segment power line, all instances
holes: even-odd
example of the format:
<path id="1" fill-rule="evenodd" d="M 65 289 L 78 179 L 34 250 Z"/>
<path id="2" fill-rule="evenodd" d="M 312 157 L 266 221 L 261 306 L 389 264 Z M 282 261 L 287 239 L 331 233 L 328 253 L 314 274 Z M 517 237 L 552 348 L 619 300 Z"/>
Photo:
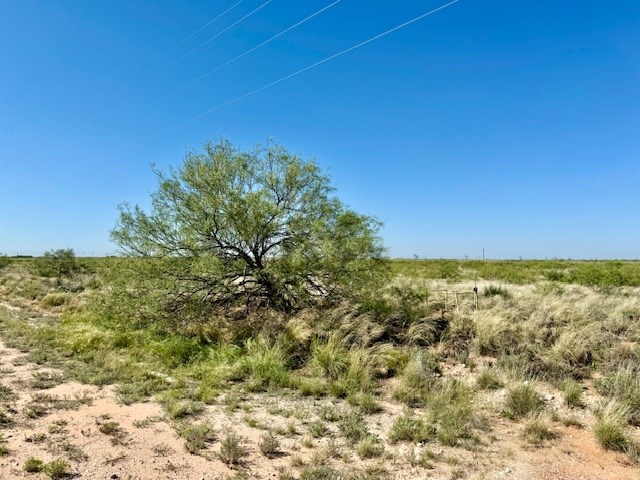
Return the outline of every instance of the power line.
<path id="1" fill-rule="evenodd" d="M 326 11 L 333 7 L 343 0 L 337 0 L 326 6 L 266 40 L 209 71 L 192 80 L 155 100 L 144 107 L 143 109 L 147 108 L 178 93 L 186 88 L 215 73 L 250 54 L 277 39 Z"/>
<path id="2" fill-rule="evenodd" d="M 113 126 L 117 126 L 121 124 L 126 120 L 133 117 L 147 108 L 175 94 L 193 84 L 220 70 L 225 67 L 234 63 L 287 33 L 309 21 L 333 7 L 343 0 L 335 0 L 335 1 L 297 22 L 255 46 L 236 56 L 193 80 L 188 82 L 180 87 L 160 97 L 148 104 L 142 107 L 132 114 L 116 122 Z M 85 143 L 88 140 L 84 140 L 62 151 L 59 155 L 63 155 Z M 29 170 L 18 174 L 18 176 L 34 169 L 30 168 Z M 43 164 L 42 160 L 35 165 Z M 0 174 L 2 170 L 0 167 Z"/>
<path id="3" fill-rule="evenodd" d="M 81 117 L 73 123 L 54 135 L 18 157 L 0 166 L 0 173 L 12 165 L 76 127 L 84 121 L 100 112 L 117 100 L 123 97 L 126 93 L 121 93 Z M 138 73 L 157 60 L 165 56 L 179 46 L 183 44 L 204 29 L 240 5 L 245 0 L 239 0 L 228 8 L 172 46 L 145 63 L 132 73 L 128 75 L 125 79 L 125 82 L 132 78 Z M 228 30 L 259 10 L 261 6 L 230 26 L 219 32 L 197 47 L 183 55 L 177 60 L 169 64 L 138 82 L 135 86 L 140 86 L 177 63 L 184 58 L 211 41 L 217 38 Z M 72 119 L 66 119 L 44 133 L 33 139 L 2 158 L 4 160 L 11 157 L 26 147 L 51 134 L 70 121 Z M 86 111 L 88 107 L 98 104 L 96 102 L 83 105 L 81 111 Z M 100 99 L 101 100 L 107 95 L 102 95 Z"/>
<path id="4" fill-rule="evenodd" d="M 380 39 L 438 12 L 459 2 L 461 0 L 453 0 L 388 30 L 374 36 L 353 46 L 331 55 L 306 67 L 300 69 L 294 72 L 230 100 L 220 104 L 204 112 L 189 118 L 183 121 L 144 137 L 129 145 L 136 145 L 167 132 L 185 125 L 210 114 L 226 106 L 233 104 L 310 70 L 353 51 L 375 41 Z M 40 164 L 44 162 L 44 160 L 35 164 L 29 169 L 14 175 L 14 179 L 22 175 L 29 173 Z M 69 151 L 78 146 L 78 144 L 60 153 L 60 156 Z"/>
<path id="5" fill-rule="evenodd" d="M 143 69 L 148 65 L 152 63 L 166 55 L 180 46 L 209 26 L 244 2 L 244 0 L 239 0 L 221 13 L 216 16 L 212 19 L 190 34 L 177 43 L 147 62 L 141 67 L 133 73 L 134 75 Z"/>
<path id="6" fill-rule="evenodd" d="M 250 17 L 264 8 L 274 0 L 268 0 L 238 20 L 227 27 L 217 34 L 203 42 L 188 52 L 184 54 L 174 61 L 163 67 L 150 76 L 150 78 L 154 77 L 158 74 L 170 68 L 174 65 L 180 61 L 206 45 Z"/>
<path id="7" fill-rule="evenodd" d="M 426 17 L 434 14 L 454 4 L 459 2 L 459 0 L 452 0 L 452 1 L 412 19 L 355 45 L 325 58 L 310 65 L 278 79 L 233 99 L 220 104 L 206 111 L 174 125 L 148 136 L 143 138 L 141 141 L 145 141 L 167 132 L 185 125 L 210 114 L 224 107 L 242 100 L 312 69 L 364 46 L 410 25 Z"/>

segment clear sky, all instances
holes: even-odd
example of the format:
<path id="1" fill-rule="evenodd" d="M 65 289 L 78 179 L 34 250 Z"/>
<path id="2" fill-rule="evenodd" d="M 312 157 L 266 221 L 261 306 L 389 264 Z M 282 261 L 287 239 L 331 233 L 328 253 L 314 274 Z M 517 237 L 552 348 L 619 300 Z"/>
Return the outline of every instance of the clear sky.
<path id="1" fill-rule="evenodd" d="M 155 101 L 328 5 L 334 0 L 275 0 L 217 37 L 213 37 L 263 4 L 267 0 L 124 0 L 98 1 L 0 0 L 0 253 L 40 254 L 52 248 L 74 248 L 78 255 L 100 255 L 116 251 L 108 236 L 117 219 L 117 204 L 126 201 L 145 206 L 157 183 L 149 165 L 164 169 L 181 163 L 186 148 L 197 149 L 206 141 L 225 137 L 245 148 L 271 139 L 329 168 L 340 198 L 357 211 L 377 216 L 385 223 L 383 233 L 391 256 L 478 258 L 484 247 L 489 258 L 640 258 L 640 4 L 637 0 L 601 1 L 579 0 L 462 0 L 401 30 L 272 87 L 171 130 L 173 126 L 446 3 L 432 0 L 344 0 L 280 38 L 163 100 Z M 186 37 L 232 6 L 231 11 L 181 43 Z"/>

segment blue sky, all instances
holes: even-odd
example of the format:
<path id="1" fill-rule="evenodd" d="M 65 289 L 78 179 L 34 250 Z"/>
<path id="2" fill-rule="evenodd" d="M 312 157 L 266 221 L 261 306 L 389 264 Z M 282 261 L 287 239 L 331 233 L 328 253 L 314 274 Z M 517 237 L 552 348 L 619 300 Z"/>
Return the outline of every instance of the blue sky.
<path id="1" fill-rule="evenodd" d="M 180 57 L 262 4 L 266 0 L 245 0 L 223 17 L 165 55 L 157 57 L 239 0 L 139 1 L 20 0 L 0 2 L 0 253 L 39 254 L 51 248 L 74 248 L 77 254 L 100 255 L 116 251 L 108 236 L 117 219 L 117 205 L 125 201 L 146 205 L 157 183 L 149 165 L 166 168 L 180 164 L 186 147 L 193 149 L 224 136 L 244 148 L 271 139 L 329 168 L 340 198 L 357 211 L 377 216 L 386 223 L 383 232 L 391 256 L 478 258 L 484 247 L 489 258 L 640 258 L 640 1 L 462 1 L 371 44 L 176 129 L 163 130 L 446 3 L 429 0 L 363 1 L 345 0 L 270 44 L 163 101 L 143 107 L 333 2 L 329 0 L 275 1 L 177 63 Z"/>

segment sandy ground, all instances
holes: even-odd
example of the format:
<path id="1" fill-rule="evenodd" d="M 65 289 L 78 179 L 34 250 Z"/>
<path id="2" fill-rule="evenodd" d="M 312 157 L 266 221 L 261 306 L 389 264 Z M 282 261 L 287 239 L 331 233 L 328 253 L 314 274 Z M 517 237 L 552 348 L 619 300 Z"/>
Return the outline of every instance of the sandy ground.
<path id="1" fill-rule="evenodd" d="M 0 457 L 0 479 L 40 479 L 45 475 L 25 472 L 23 466 L 31 456 L 47 462 L 64 457 L 70 464 L 71 478 L 98 479 L 218 479 L 231 477 L 239 471 L 246 474 L 245 478 L 278 479 L 281 471 L 290 472 L 297 479 L 300 464 L 308 463 L 331 442 L 335 442 L 337 459 L 329 461 L 342 471 L 381 464 L 388 470 L 387 478 L 406 479 L 453 479 L 457 478 L 531 480 L 640 480 L 640 469 L 623 454 L 605 451 L 597 445 L 585 415 L 585 428 L 566 427 L 554 422 L 557 438 L 537 448 L 527 444 L 521 439 L 522 423 L 515 423 L 495 415 L 490 418 L 491 428 L 477 449 L 448 448 L 428 445 L 441 458 L 427 468 L 410 465 L 406 458 L 420 453 L 426 446 L 409 444 L 387 445 L 383 459 L 359 460 L 338 433 L 335 425 L 329 424 L 330 433 L 323 438 L 313 440 L 308 434 L 309 426 L 318 418 L 317 413 L 323 406 L 335 405 L 346 409 L 344 402 L 328 398 L 318 400 L 287 395 L 245 394 L 235 409 L 229 409 L 223 395 L 218 404 L 209 406 L 195 421 L 211 423 L 216 433 L 216 439 L 197 455 L 190 454 L 158 404 L 154 402 L 125 405 L 118 402 L 112 385 L 102 388 L 66 381 L 48 389 L 36 389 L 32 384 L 34 376 L 42 372 L 57 373 L 50 369 L 25 361 L 24 353 L 8 347 L 0 341 L 0 384 L 11 389 L 16 397 L 0 403 L 15 423 L 0 430 L 10 454 Z M 241 466 L 231 469 L 216 457 L 221 439 L 232 430 L 245 439 L 246 454 Z M 385 402 L 381 413 L 367 417 L 370 430 L 384 439 L 395 417 L 402 412 L 402 407 L 392 402 Z M 278 431 L 281 442 L 280 455 L 268 460 L 260 451 L 258 444 L 267 429 Z M 500 391 L 479 399 L 479 406 L 500 402 Z M 117 422 L 117 429 L 110 433 L 102 433 L 98 427 L 107 422 Z M 456 366 L 450 374 L 464 377 L 464 366 Z M 42 406 L 35 416 L 33 407 L 34 403 Z M 550 398 L 550 405 L 559 400 Z"/>

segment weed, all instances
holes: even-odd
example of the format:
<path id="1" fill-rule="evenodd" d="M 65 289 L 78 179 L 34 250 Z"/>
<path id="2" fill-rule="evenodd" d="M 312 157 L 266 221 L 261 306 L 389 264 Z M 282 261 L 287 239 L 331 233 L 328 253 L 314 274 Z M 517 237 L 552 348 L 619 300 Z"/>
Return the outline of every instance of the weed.
<path id="1" fill-rule="evenodd" d="M 163 444 L 158 444 L 153 446 L 152 449 L 156 457 L 164 457 L 170 455 L 174 451 L 169 445 L 162 443 Z"/>
<path id="2" fill-rule="evenodd" d="M 24 470 L 29 473 L 34 473 L 41 472 L 43 469 L 45 464 L 42 460 L 32 457 L 30 457 L 25 463 L 23 467 Z"/>
<path id="3" fill-rule="evenodd" d="M 594 427 L 594 434 L 599 444 L 607 450 L 624 451 L 628 444 L 628 440 L 626 436 L 624 427 L 629 413 L 627 408 L 623 405 L 617 404 L 613 402 L 600 407 L 594 412 L 596 415 L 596 421 Z"/>
<path id="4" fill-rule="evenodd" d="M 504 298 L 510 298 L 511 296 L 510 292 L 503 286 L 490 285 L 485 287 L 483 292 L 485 297 L 500 296 Z"/>
<path id="5" fill-rule="evenodd" d="M 280 442 L 276 436 L 271 432 L 266 432 L 261 438 L 258 444 L 259 447 L 264 456 L 271 459 L 277 457 L 280 451 Z"/>
<path id="6" fill-rule="evenodd" d="M 312 396 L 317 398 L 326 395 L 329 387 L 326 381 L 320 378 L 314 377 L 309 378 L 305 377 L 299 380 L 298 384 L 298 388 L 301 394 L 305 396 Z"/>
<path id="7" fill-rule="evenodd" d="M 357 406 L 361 412 L 368 415 L 378 413 L 382 411 L 382 407 L 377 401 L 374 395 L 370 393 L 363 393 L 359 392 L 359 393 L 354 394 L 347 397 L 347 401 L 352 405 Z"/>
<path id="8" fill-rule="evenodd" d="M 65 441 L 58 445 L 57 449 L 64 452 L 69 459 L 76 462 L 85 461 L 89 458 L 82 448 L 67 441 Z"/>
<path id="9" fill-rule="evenodd" d="M 201 402 L 185 399 L 187 400 L 169 400 L 164 403 L 164 405 L 170 417 L 174 419 L 181 419 L 190 416 L 195 416 L 204 411 L 205 405 Z"/>
<path id="10" fill-rule="evenodd" d="M 64 381 L 64 377 L 62 374 L 49 372 L 35 372 L 29 384 L 29 386 L 34 389 L 47 389 L 51 388 L 60 384 Z"/>
<path id="11" fill-rule="evenodd" d="M 220 449 L 218 453 L 218 458 L 224 463 L 230 466 L 238 465 L 246 454 L 246 451 L 243 445 L 244 439 L 233 432 L 226 435 L 221 442 Z"/>
<path id="12" fill-rule="evenodd" d="M 10 417 L 2 410 L 0 410 L 0 428 L 6 428 L 10 427 L 14 423 L 11 417 Z"/>
<path id="13" fill-rule="evenodd" d="M 345 437 L 353 443 L 355 443 L 367 437 L 368 433 L 366 424 L 362 416 L 359 412 L 353 410 L 344 414 L 339 421 L 338 425 L 341 432 Z"/>
<path id="14" fill-rule="evenodd" d="M 371 458 L 380 457 L 384 452 L 384 447 L 381 443 L 379 438 L 374 435 L 369 435 L 359 442 L 356 447 L 356 452 L 360 458 L 366 459 Z"/>
<path id="15" fill-rule="evenodd" d="M 316 420 L 309 425 L 308 430 L 311 436 L 315 438 L 319 438 L 323 437 L 328 434 L 328 429 L 325 423 L 321 420 Z"/>
<path id="16" fill-rule="evenodd" d="M 117 435 L 121 430 L 118 422 L 112 421 L 99 421 L 98 419 L 97 424 L 98 430 L 102 433 L 106 435 Z"/>
<path id="17" fill-rule="evenodd" d="M 0 384 L 0 402 L 7 402 L 15 400 L 17 396 L 13 391 L 12 389 L 4 385 Z"/>
<path id="18" fill-rule="evenodd" d="M 64 460 L 62 459 L 57 459 L 50 462 L 43 466 L 41 471 L 51 478 L 52 480 L 56 480 L 64 478 L 70 475 L 69 474 L 70 465 Z"/>
<path id="19" fill-rule="evenodd" d="M 640 426 L 640 373 L 636 367 L 628 366 L 610 374 L 609 374 L 596 382 L 596 386 L 599 391 L 604 394 L 613 397 L 627 408 L 628 412 L 628 421 L 633 425 Z"/>
<path id="20" fill-rule="evenodd" d="M 306 467 L 301 471 L 300 476 L 300 480 L 340 480 L 342 476 L 340 472 L 329 466 L 317 466 L 315 467 Z"/>
<path id="21" fill-rule="evenodd" d="M 411 412 L 406 412 L 395 420 L 391 428 L 389 435 L 389 442 L 394 443 L 400 441 L 423 442 L 427 441 L 433 438 L 436 432 L 434 427 L 425 423 L 422 419 L 415 417 Z"/>
<path id="22" fill-rule="evenodd" d="M 201 450 L 204 449 L 207 444 L 215 440 L 215 434 L 213 428 L 208 424 L 202 423 L 200 424 L 183 424 L 178 427 L 178 432 L 185 442 L 185 447 L 188 452 L 195 454 Z"/>
<path id="23" fill-rule="evenodd" d="M 324 341 L 320 340 L 316 340 L 312 343 L 311 352 L 311 362 L 319 368 L 324 374 L 328 378 L 335 380 L 346 371 L 348 367 L 347 356 L 347 351 L 345 343 L 345 339 L 336 334 L 334 334 Z"/>

